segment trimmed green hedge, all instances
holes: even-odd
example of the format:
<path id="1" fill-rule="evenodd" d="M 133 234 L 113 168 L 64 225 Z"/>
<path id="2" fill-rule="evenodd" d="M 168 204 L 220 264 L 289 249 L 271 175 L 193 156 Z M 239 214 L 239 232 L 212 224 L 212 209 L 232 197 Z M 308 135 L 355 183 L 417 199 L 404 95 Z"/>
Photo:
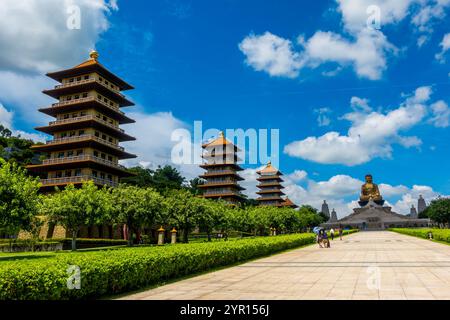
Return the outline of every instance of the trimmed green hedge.
<path id="1" fill-rule="evenodd" d="M 127 245 L 127 240 L 115 239 L 101 239 L 81 238 L 77 238 L 76 243 L 77 249 L 95 248 L 100 247 L 104 247 L 120 245 Z M 72 239 L 70 238 L 66 238 L 64 239 L 51 239 L 57 241 L 64 243 L 63 244 L 63 250 L 71 250 Z"/>
<path id="2" fill-rule="evenodd" d="M 418 237 L 426 239 L 428 239 L 428 233 L 432 231 L 433 238 L 434 240 L 446 242 L 450 243 L 450 229 L 443 229 L 421 228 L 419 229 L 415 228 L 392 228 L 388 230 L 399 233 Z"/>
<path id="3" fill-rule="evenodd" d="M 35 300 L 48 299 L 77 299 L 94 298 L 128 291 L 159 283 L 170 279 L 203 271 L 213 268 L 227 265 L 314 243 L 315 239 L 315 234 L 292 234 L 270 237 L 237 240 L 237 241 L 157 246 L 128 248 L 91 252 L 57 253 L 52 258 L 30 259 L 0 262 L 0 299 L 31 299 Z M 79 266 L 81 271 L 81 290 L 68 290 L 67 285 L 68 274 L 67 269 L 69 265 Z"/>

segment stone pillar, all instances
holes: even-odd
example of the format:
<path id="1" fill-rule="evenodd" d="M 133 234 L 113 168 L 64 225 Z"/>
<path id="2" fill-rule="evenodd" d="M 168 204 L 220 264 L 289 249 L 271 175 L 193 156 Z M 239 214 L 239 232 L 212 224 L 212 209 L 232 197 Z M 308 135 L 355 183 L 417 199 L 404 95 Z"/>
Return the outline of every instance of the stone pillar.
<path id="1" fill-rule="evenodd" d="M 165 230 L 162 226 L 157 230 L 158 232 L 158 245 L 164 245 L 164 238 L 165 234 Z"/>
<path id="2" fill-rule="evenodd" d="M 332 222 L 337 222 L 338 218 L 337 220 L 337 214 L 334 208 L 333 209 L 331 213 L 331 217 L 329 221 Z"/>
<path id="3" fill-rule="evenodd" d="M 175 244 L 177 239 L 177 231 L 174 226 L 173 229 L 171 231 L 171 244 Z"/>

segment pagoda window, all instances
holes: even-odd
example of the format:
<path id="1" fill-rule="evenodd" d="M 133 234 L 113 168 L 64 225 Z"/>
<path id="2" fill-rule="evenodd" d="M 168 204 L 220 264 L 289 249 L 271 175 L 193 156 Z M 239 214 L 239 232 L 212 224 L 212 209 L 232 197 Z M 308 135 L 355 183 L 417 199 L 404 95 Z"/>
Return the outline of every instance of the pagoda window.
<path id="1" fill-rule="evenodd" d="M 106 159 L 106 155 L 103 153 L 101 153 L 101 157 L 104 161 Z"/>
<path id="2" fill-rule="evenodd" d="M 84 150 L 81 149 L 77 150 L 77 154 L 76 152 L 77 156 L 83 155 L 83 151 Z"/>
<path id="3" fill-rule="evenodd" d="M 70 78 L 69 81 L 69 83 L 73 83 L 74 82 L 74 78 Z"/>
<path id="4" fill-rule="evenodd" d="M 103 98 L 103 101 L 106 103 L 108 103 L 108 99 L 107 98 Z"/>
<path id="5" fill-rule="evenodd" d="M 81 136 L 85 134 L 85 131 L 83 130 L 79 130 L 78 135 Z"/>
<path id="6" fill-rule="evenodd" d="M 76 131 L 71 131 L 70 133 L 70 137 L 76 136 Z"/>
<path id="7" fill-rule="evenodd" d="M 110 106 L 114 106 L 114 104 L 111 100 L 110 102 Z"/>
<path id="8" fill-rule="evenodd" d="M 109 139 L 108 139 L 110 143 L 113 143 L 113 140 L 110 136 Z"/>
<path id="9" fill-rule="evenodd" d="M 95 151 L 93 153 L 95 157 L 98 157 L 99 153 L 98 155 L 98 151 L 93 150 Z"/>
<path id="10" fill-rule="evenodd" d="M 101 95 L 98 94 L 97 97 L 100 101 L 102 97 L 101 96 Z"/>
<path id="11" fill-rule="evenodd" d="M 61 138 L 65 138 L 67 135 L 67 133 L 63 132 L 65 133 L 61 133 Z"/>
<path id="12" fill-rule="evenodd" d="M 73 157 L 74 153 L 73 151 L 68 151 L 67 153 L 67 157 Z"/>
<path id="13" fill-rule="evenodd" d="M 65 177 L 71 177 L 72 175 L 72 174 L 71 170 L 67 170 L 65 173 Z"/>
<path id="14" fill-rule="evenodd" d="M 64 119 L 69 119 L 70 115 L 68 114 L 64 114 Z"/>
<path id="15" fill-rule="evenodd" d="M 97 171 L 93 170 L 92 173 L 93 176 L 95 177 L 99 176 L 98 175 Z"/>
<path id="16" fill-rule="evenodd" d="M 75 172 L 75 176 L 81 176 L 81 169 L 76 169 Z"/>
<path id="17" fill-rule="evenodd" d="M 108 161 L 112 162 L 113 160 L 112 156 L 108 156 Z"/>
<path id="18" fill-rule="evenodd" d="M 105 140 L 107 139 L 107 136 L 104 134 L 102 134 L 102 139 Z"/>
<path id="19" fill-rule="evenodd" d="M 78 117 L 78 114 L 77 113 L 73 113 L 72 116 L 72 118 L 74 118 Z"/>
<path id="20" fill-rule="evenodd" d="M 98 131 L 95 131 L 95 136 L 97 137 L 101 136 L 100 135 Z"/>
<path id="21" fill-rule="evenodd" d="M 87 80 L 91 77 L 89 75 L 85 75 L 84 78 L 86 80 Z"/>
<path id="22" fill-rule="evenodd" d="M 72 99 L 72 97 L 71 96 L 67 96 L 66 99 L 67 101 L 71 101 Z"/>
<path id="23" fill-rule="evenodd" d="M 88 93 L 83 93 L 82 96 L 83 98 L 87 98 L 88 97 Z"/>
<path id="24" fill-rule="evenodd" d="M 61 178 L 62 177 L 62 173 L 63 172 L 60 171 L 56 172 L 56 176 L 55 174 L 56 178 Z"/>
<path id="25" fill-rule="evenodd" d="M 85 111 L 81 111 L 80 114 L 80 116 L 85 116 L 86 114 L 86 112 Z"/>
<path id="26" fill-rule="evenodd" d="M 109 82 L 105 80 L 105 84 L 108 85 L 109 83 Z"/>
<path id="27" fill-rule="evenodd" d="M 108 180 L 112 182 L 113 178 L 111 174 L 108 174 Z"/>
<path id="28" fill-rule="evenodd" d="M 75 95 L 74 99 L 79 99 L 79 95 Z"/>
<path id="29" fill-rule="evenodd" d="M 103 80 L 103 78 L 101 77 L 99 77 L 99 81 L 102 82 Z"/>
<path id="30" fill-rule="evenodd" d="M 101 172 L 103 173 L 100 173 L 100 177 L 101 179 L 105 179 L 105 173 Z"/>
<path id="31" fill-rule="evenodd" d="M 59 152 L 58 154 L 58 158 L 64 158 L 65 155 L 64 152 Z"/>
<path id="32" fill-rule="evenodd" d="M 101 116 L 100 112 L 99 114 L 98 112 L 96 115 L 97 118 L 100 118 Z"/>
<path id="33" fill-rule="evenodd" d="M 82 78 L 81 77 L 77 77 L 77 81 L 81 81 Z"/>
<path id="34" fill-rule="evenodd" d="M 107 117 L 105 116 L 104 115 L 102 119 L 104 119 L 102 120 L 106 122 L 107 121 Z"/>

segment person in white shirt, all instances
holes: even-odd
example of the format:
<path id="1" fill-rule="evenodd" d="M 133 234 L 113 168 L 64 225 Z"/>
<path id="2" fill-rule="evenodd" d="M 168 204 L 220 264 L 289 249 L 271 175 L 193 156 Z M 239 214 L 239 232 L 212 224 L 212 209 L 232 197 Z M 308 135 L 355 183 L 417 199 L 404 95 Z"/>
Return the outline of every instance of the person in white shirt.
<path id="1" fill-rule="evenodd" d="M 335 232 L 333 228 L 331 228 L 330 233 L 331 239 L 334 240 L 334 234 Z"/>

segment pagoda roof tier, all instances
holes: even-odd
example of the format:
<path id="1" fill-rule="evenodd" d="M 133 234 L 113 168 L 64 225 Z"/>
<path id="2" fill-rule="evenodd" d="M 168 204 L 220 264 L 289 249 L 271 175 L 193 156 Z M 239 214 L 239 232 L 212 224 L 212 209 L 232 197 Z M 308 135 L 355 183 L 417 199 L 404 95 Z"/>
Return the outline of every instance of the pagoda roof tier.
<path id="1" fill-rule="evenodd" d="M 260 176 L 264 176 L 269 175 L 269 176 L 274 175 L 279 176 L 283 175 L 278 169 L 273 166 L 272 167 L 271 161 L 269 161 L 265 168 L 262 169 L 257 171 L 256 173 L 262 175 Z"/>
<path id="2" fill-rule="evenodd" d="M 211 168 L 230 166 L 233 167 L 235 171 L 240 171 L 245 170 L 237 164 L 235 163 L 205 163 L 198 166 L 204 169 Z"/>
<path id="3" fill-rule="evenodd" d="M 285 206 L 293 208 L 297 208 L 298 206 L 291 201 L 287 196 L 286 198 L 282 204 L 282 206 Z"/>
<path id="4" fill-rule="evenodd" d="M 216 192 L 218 193 L 212 192 L 205 194 L 201 195 L 205 198 L 223 198 L 224 200 L 227 198 L 233 198 L 242 199 L 244 198 L 242 194 L 236 191 L 231 191 L 231 190 L 228 192 Z"/>
<path id="5" fill-rule="evenodd" d="M 279 196 L 273 196 L 271 197 L 260 197 L 255 200 L 260 201 L 274 201 L 278 200 L 281 201 L 285 201 Z"/>
<path id="6" fill-rule="evenodd" d="M 279 176 L 275 175 L 271 176 L 260 176 L 255 180 L 262 182 L 262 181 L 271 180 L 275 180 L 281 182 L 285 181 Z"/>
<path id="7" fill-rule="evenodd" d="M 201 178 L 208 179 L 206 178 L 215 177 L 219 177 L 234 176 L 236 179 L 240 181 L 245 180 L 234 171 L 230 170 L 222 170 L 224 171 L 212 172 L 207 172 L 202 175 L 198 176 Z"/>
<path id="8" fill-rule="evenodd" d="M 257 194 L 261 194 L 259 195 L 266 194 L 272 194 L 276 193 L 281 195 L 285 195 L 284 194 L 281 190 L 277 189 L 263 189 L 257 192 L 255 193 Z"/>
<path id="9" fill-rule="evenodd" d="M 28 165 L 26 168 L 31 171 L 36 172 L 47 172 L 55 170 L 56 171 L 62 171 L 68 169 L 72 169 L 83 168 L 87 167 L 100 170 L 123 177 L 129 176 L 133 176 L 133 174 L 127 171 L 125 167 L 107 160 L 91 155 L 81 155 L 77 156 L 60 158 L 47 159 L 42 162 L 42 164 L 32 165 Z"/>
<path id="10" fill-rule="evenodd" d="M 117 187 L 118 183 L 111 181 L 107 179 L 103 179 L 89 175 L 81 175 L 83 176 L 64 177 L 60 178 L 40 179 L 41 186 L 41 190 L 49 191 L 55 187 L 63 187 L 68 184 L 72 184 L 76 186 L 80 185 L 84 182 L 89 181 L 93 181 L 95 185 L 100 186 L 104 186 L 104 185 L 112 187 Z"/>
<path id="11" fill-rule="evenodd" d="M 112 89 L 102 82 L 98 81 L 97 79 L 91 78 L 92 79 L 82 80 L 70 83 L 57 85 L 52 89 L 44 90 L 43 93 L 57 99 L 61 96 L 94 90 L 117 103 L 121 106 L 132 106 L 135 104 L 129 100 L 122 94 L 117 90 Z"/>
<path id="12" fill-rule="evenodd" d="M 206 151 L 207 152 L 203 152 L 202 157 L 203 158 L 207 159 L 214 158 L 233 158 L 237 161 L 243 160 L 241 158 L 240 159 L 236 153 L 237 152 L 217 152 L 214 154 L 212 154 Z M 239 160 L 236 160 L 237 159 Z"/>
<path id="13" fill-rule="evenodd" d="M 38 110 L 41 112 L 54 117 L 58 114 L 82 110 L 82 109 L 93 108 L 116 120 L 118 120 L 120 124 L 134 123 L 134 120 L 126 116 L 124 112 L 117 108 L 113 107 L 101 100 L 96 97 L 90 96 L 91 97 L 81 98 L 76 100 L 66 101 L 54 103 L 51 107 L 41 108 Z"/>
<path id="14" fill-rule="evenodd" d="M 129 90 L 135 88 L 129 84 L 108 70 L 101 64 L 91 54 L 91 58 L 80 64 L 72 68 L 58 71 L 54 72 L 47 73 L 47 76 L 59 82 L 62 82 L 62 79 L 67 78 L 74 77 L 90 73 L 95 72 L 102 76 L 116 85 L 122 90 Z"/>
<path id="15" fill-rule="evenodd" d="M 272 183 L 262 183 L 258 185 L 257 186 L 257 187 L 262 189 L 265 188 L 272 187 L 276 187 L 280 189 L 286 188 L 278 182 L 274 182 Z"/>
<path id="16" fill-rule="evenodd" d="M 227 148 L 233 147 L 231 148 L 235 151 L 239 151 L 242 149 L 240 149 L 230 141 L 225 138 L 223 132 L 219 132 L 219 136 L 217 138 L 203 144 L 202 143 L 202 148 L 207 149 L 212 148 L 216 148 L 222 146 L 222 150 L 228 150 Z"/>
<path id="17" fill-rule="evenodd" d="M 85 134 L 85 135 L 70 137 L 63 138 L 51 140 L 46 142 L 46 144 L 34 145 L 30 148 L 42 152 L 49 152 L 61 150 L 66 149 L 74 149 L 82 147 L 92 147 L 96 149 L 101 150 L 110 154 L 116 156 L 120 159 L 136 158 L 137 156 L 133 154 L 126 152 L 124 148 L 120 146 L 114 144 L 102 139 L 92 134 Z"/>
<path id="18" fill-rule="evenodd" d="M 230 181 L 211 182 L 208 182 L 201 185 L 198 185 L 198 188 L 205 188 L 205 189 L 213 187 L 228 186 L 232 186 L 239 190 L 244 190 L 246 189 L 242 187 L 235 181 L 230 180 Z"/>
<path id="19" fill-rule="evenodd" d="M 48 126 L 44 126 L 35 128 L 37 130 L 49 134 L 60 131 L 81 129 L 86 128 L 96 128 L 115 137 L 121 141 L 131 141 L 136 140 L 135 138 L 127 134 L 126 134 L 124 130 L 101 119 L 100 119 L 93 115 L 87 115 L 82 117 L 70 118 L 62 120 L 58 120 L 50 122 Z"/>

